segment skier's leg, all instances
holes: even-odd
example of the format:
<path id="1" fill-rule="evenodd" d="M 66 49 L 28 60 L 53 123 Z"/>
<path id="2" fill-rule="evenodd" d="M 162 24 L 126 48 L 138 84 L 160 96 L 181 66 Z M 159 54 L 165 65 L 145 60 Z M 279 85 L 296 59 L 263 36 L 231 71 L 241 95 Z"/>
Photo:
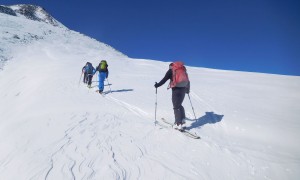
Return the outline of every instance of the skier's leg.
<path id="1" fill-rule="evenodd" d="M 86 80 L 87 76 L 86 78 L 86 73 L 84 73 L 83 82 L 86 83 L 87 82 Z"/>
<path id="2" fill-rule="evenodd" d="M 90 74 L 88 74 L 88 85 L 91 86 L 92 81 L 92 77 L 94 77 Z"/>
<path id="3" fill-rule="evenodd" d="M 185 110 L 183 106 L 181 104 L 180 110 L 181 114 L 181 118 L 184 119 L 186 118 L 185 114 Z"/>
<path id="4" fill-rule="evenodd" d="M 184 88 L 173 88 L 172 91 L 172 100 L 174 112 L 175 118 L 175 123 L 180 124 L 181 124 L 183 119 L 185 115 L 183 106 L 182 105 L 183 100 L 185 95 L 185 93 L 183 89 Z"/>
<path id="5" fill-rule="evenodd" d="M 99 91 L 101 91 L 101 93 L 104 89 L 104 81 L 106 77 L 106 73 L 104 72 L 100 72 L 99 75 Z"/>
<path id="6" fill-rule="evenodd" d="M 98 84 L 99 92 L 101 88 L 101 76 L 99 72 L 98 75 L 98 82 L 99 80 Z"/>

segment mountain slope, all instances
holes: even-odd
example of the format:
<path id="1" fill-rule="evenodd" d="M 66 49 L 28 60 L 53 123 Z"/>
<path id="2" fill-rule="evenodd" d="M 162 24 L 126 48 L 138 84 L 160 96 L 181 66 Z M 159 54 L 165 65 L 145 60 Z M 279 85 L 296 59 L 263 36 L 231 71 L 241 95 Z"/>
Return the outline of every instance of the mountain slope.
<path id="1" fill-rule="evenodd" d="M 159 80 L 164 76 L 169 63 L 149 60 L 132 59 L 104 44 L 80 34 L 61 27 L 0 13 L 0 21 L 1 57 L 8 60 L 0 73 L 0 179 L 173 179 L 298 179 L 300 163 L 299 127 L 300 109 L 299 103 L 300 77 L 216 70 L 192 67 L 187 67 L 192 84 L 190 96 L 198 121 L 188 121 L 190 131 L 201 136 L 201 140 L 191 139 L 174 130 L 154 126 L 155 95 L 154 82 Z M 80 82 L 81 68 L 88 60 L 97 66 L 101 59 L 108 59 L 110 75 L 105 87 L 106 92 L 112 91 L 104 97 L 94 92 L 98 88 L 90 89 Z M 164 86 L 157 90 L 158 107 L 157 116 L 166 118 L 172 122 L 173 116 L 170 91 Z M 188 118 L 193 119 L 193 113 L 188 96 L 183 103 Z M 97 76 L 94 76 L 93 85 L 97 85 Z"/>
<path id="2" fill-rule="evenodd" d="M 27 19 L 33 20 L 36 21 L 43 22 L 56 26 L 64 27 L 62 24 L 55 19 L 48 13 L 42 8 L 38 6 L 26 4 L 20 4 L 18 5 L 6 6 L 0 5 L 0 13 L 2 13 L 14 16 L 24 17 Z"/>
<path id="3" fill-rule="evenodd" d="M 85 42 L 86 41 L 80 42 L 81 38 L 86 39 L 84 36 L 79 33 L 70 30 L 64 26 L 41 8 L 41 7 L 30 5 L 17 5 L 8 7 L 4 6 L 0 6 L 8 8 L 12 11 L 18 15 L 18 16 L 11 15 L 10 13 L 2 13 L 5 12 L 11 12 L 7 10 L 0 10 L 0 17 L 1 19 L 0 24 L 1 28 L 0 33 L 1 33 L 0 50 L 0 69 L 2 69 L 6 62 L 12 58 L 14 53 L 20 51 L 19 48 L 25 47 L 29 44 L 39 42 L 39 40 L 43 40 L 49 42 L 52 46 L 56 46 L 56 43 L 60 43 L 63 47 L 65 43 L 72 44 L 72 43 L 76 44 Z M 121 56 L 124 57 L 126 56 L 111 47 L 103 43 L 100 43 L 95 40 L 90 39 L 85 46 L 89 46 L 93 49 L 97 49 L 100 57 L 113 52 L 117 57 Z M 96 56 L 89 56 L 88 54 L 90 50 L 87 52 L 81 52 L 85 54 L 85 58 L 91 58 Z M 74 53 L 70 52 L 68 49 L 69 53 Z"/>

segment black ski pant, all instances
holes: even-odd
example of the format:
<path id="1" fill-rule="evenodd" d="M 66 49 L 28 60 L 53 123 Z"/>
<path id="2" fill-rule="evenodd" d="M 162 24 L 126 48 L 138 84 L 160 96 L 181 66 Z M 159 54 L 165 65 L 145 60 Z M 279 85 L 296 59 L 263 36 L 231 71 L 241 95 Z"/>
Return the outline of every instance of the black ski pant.
<path id="1" fill-rule="evenodd" d="M 83 83 L 87 83 L 87 73 L 83 73 L 84 75 L 83 79 Z"/>
<path id="2" fill-rule="evenodd" d="M 172 100 L 174 112 L 175 118 L 175 123 L 182 123 L 182 121 L 185 117 L 185 111 L 183 105 L 182 107 L 183 99 L 184 101 L 186 91 L 184 87 L 183 88 L 175 87 L 176 88 L 172 88 Z"/>
<path id="3" fill-rule="evenodd" d="M 93 76 L 92 74 L 88 74 L 87 77 L 87 81 L 88 85 L 91 85 Z"/>

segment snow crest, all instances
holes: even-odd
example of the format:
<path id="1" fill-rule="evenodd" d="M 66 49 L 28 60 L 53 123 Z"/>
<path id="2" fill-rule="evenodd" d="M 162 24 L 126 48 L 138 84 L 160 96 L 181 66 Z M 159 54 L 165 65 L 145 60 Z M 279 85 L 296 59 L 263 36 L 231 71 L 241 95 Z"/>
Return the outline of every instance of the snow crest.
<path id="1" fill-rule="evenodd" d="M 31 20 L 43 22 L 50 24 L 54 26 L 59 26 L 63 27 L 63 25 L 52 17 L 50 14 L 45 11 L 42 7 L 34 5 L 26 4 L 17 4 L 19 5 L 6 6 L 0 5 L 0 13 L 3 13 L 14 16 L 21 16 Z"/>

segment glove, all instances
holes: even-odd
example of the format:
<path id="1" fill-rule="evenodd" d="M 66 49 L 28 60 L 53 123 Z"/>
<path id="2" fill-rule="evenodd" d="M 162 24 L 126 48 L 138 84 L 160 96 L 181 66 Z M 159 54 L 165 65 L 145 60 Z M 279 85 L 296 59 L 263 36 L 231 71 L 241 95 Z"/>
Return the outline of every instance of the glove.
<path id="1" fill-rule="evenodd" d="M 159 87 L 158 83 L 156 81 L 154 87 L 157 88 Z"/>

